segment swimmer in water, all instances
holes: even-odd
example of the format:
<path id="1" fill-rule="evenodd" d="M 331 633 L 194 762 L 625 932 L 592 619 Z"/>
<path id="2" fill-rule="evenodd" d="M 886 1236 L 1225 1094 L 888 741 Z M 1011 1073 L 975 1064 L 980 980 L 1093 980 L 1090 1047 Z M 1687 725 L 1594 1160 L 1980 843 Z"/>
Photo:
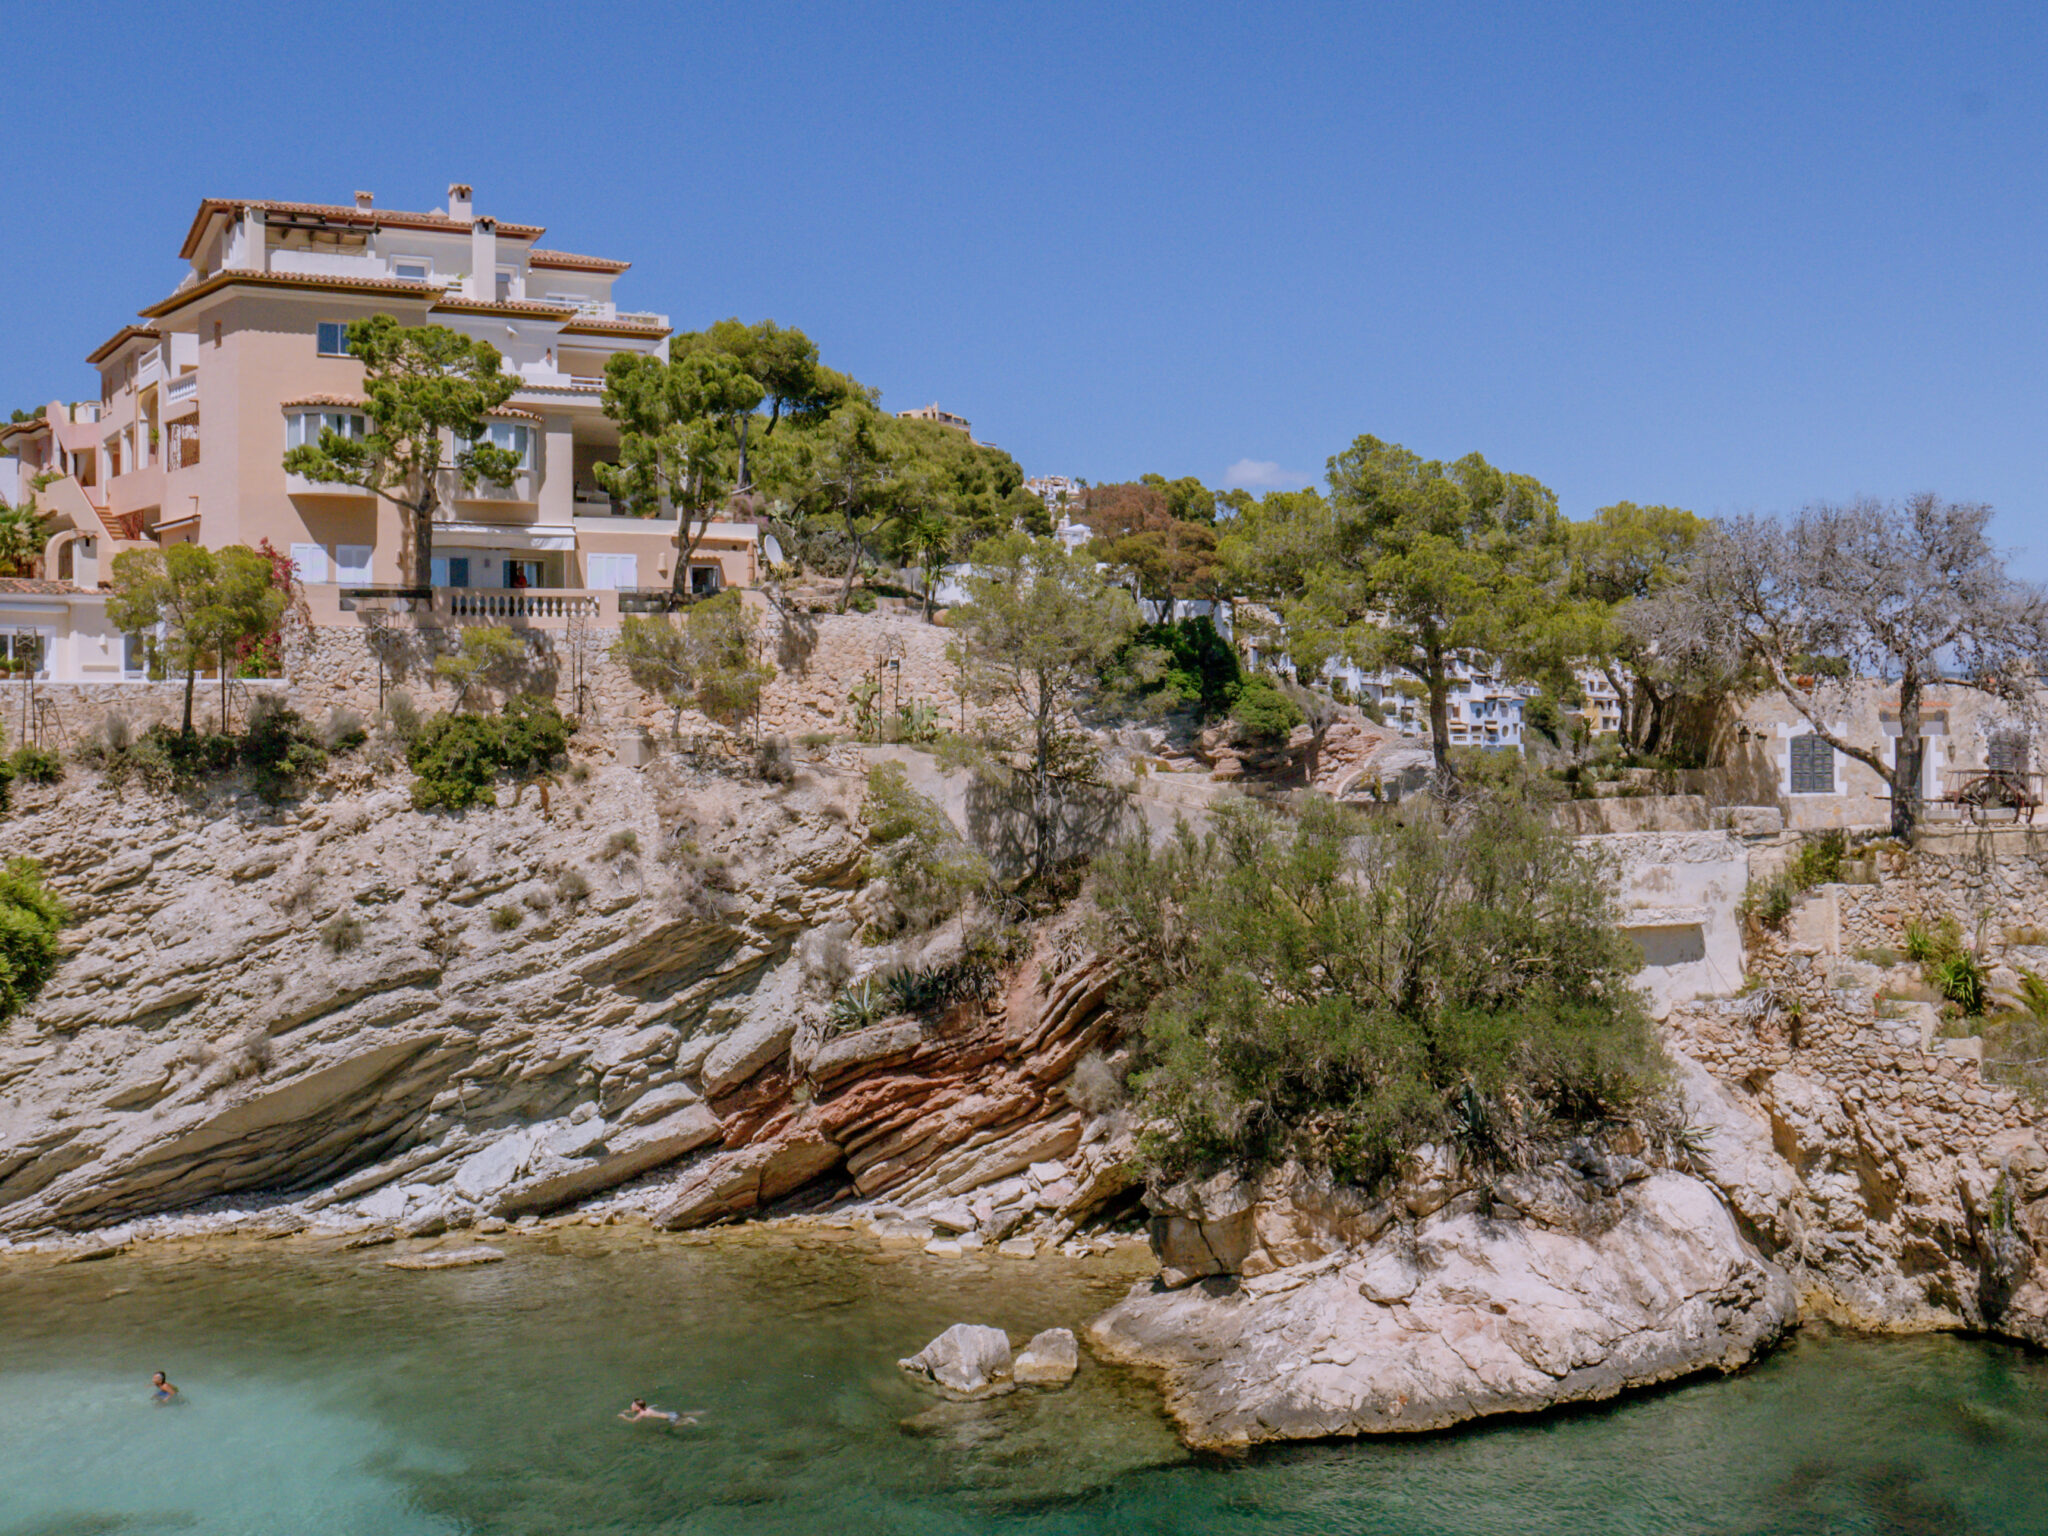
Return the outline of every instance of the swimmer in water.
<path id="1" fill-rule="evenodd" d="M 158 1404 L 169 1404 L 177 1398 L 178 1390 L 174 1384 L 169 1383 L 164 1372 L 158 1371 L 152 1375 L 152 1389 L 154 1401 Z"/>
<path id="2" fill-rule="evenodd" d="M 651 1420 L 665 1421 L 672 1427 L 684 1425 L 694 1425 L 701 1410 L 693 1411 L 689 1414 L 649 1407 L 645 1399 L 635 1398 L 618 1417 L 629 1422 Z"/>

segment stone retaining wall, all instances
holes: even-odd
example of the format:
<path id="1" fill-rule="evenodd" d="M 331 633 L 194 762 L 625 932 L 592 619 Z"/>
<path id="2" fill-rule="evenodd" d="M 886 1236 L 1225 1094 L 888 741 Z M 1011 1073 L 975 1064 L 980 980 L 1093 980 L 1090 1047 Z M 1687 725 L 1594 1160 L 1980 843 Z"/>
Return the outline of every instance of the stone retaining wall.
<path id="1" fill-rule="evenodd" d="M 118 716 L 137 734 L 160 722 L 175 724 L 182 719 L 184 688 L 183 680 L 74 683 L 40 681 L 33 684 L 33 700 L 48 702 L 42 710 L 29 703 L 31 685 L 23 680 L 0 681 L 0 740 L 10 745 L 28 742 L 47 748 L 65 749 L 98 735 L 109 717 Z M 253 699 L 264 694 L 289 695 L 290 685 L 282 679 L 234 679 L 230 681 L 229 714 L 235 721 L 245 720 Z M 217 720 L 220 711 L 218 682 L 201 678 L 194 694 L 194 722 L 204 727 Z"/>
<path id="2" fill-rule="evenodd" d="M 915 703 L 934 707 L 950 727 L 1006 714 L 971 703 L 961 708 L 959 668 L 946 656 L 952 636 L 943 628 L 896 615 L 814 615 L 790 622 L 766 607 L 761 612 L 762 654 L 777 670 L 765 693 L 760 730 L 789 735 L 852 730 L 851 690 L 866 677 L 880 680 L 879 704 L 886 714 Z M 401 620 L 380 629 L 354 623 L 291 626 L 286 633 L 285 679 L 233 681 L 229 714 L 237 724 L 260 693 L 278 693 L 308 718 L 319 720 L 338 707 L 372 720 L 394 692 L 404 691 L 427 714 L 452 708 L 456 690 L 432 670 L 435 657 L 459 648 L 461 628 Z M 668 707 L 639 688 L 610 654 L 617 629 L 571 626 L 521 629 L 530 649 L 521 685 L 551 697 L 603 733 L 643 728 L 665 737 L 673 721 Z M 137 731 L 181 715 L 184 683 L 135 681 L 86 684 L 37 682 L 34 694 L 55 704 L 42 718 L 43 745 L 74 745 L 98 732 L 108 715 L 120 715 Z M 0 731 L 9 742 L 21 737 L 27 682 L 0 681 Z M 218 686 L 200 679 L 194 715 L 208 723 L 218 714 Z M 690 734 L 710 729 L 710 722 L 686 710 L 680 728 Z"/>

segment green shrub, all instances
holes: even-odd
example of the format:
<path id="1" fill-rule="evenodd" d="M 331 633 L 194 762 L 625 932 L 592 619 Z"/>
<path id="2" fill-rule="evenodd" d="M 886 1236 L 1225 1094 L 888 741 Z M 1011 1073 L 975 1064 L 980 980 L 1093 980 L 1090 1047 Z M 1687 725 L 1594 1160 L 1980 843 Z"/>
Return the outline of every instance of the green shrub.
<path id="1" fill-rule="evenodd" d="M 1207 616 L 1147 625 L 1137 630 L 1104 668 L 1104 683 L 1131 687 L 1165 707 L 1193 709 L 1205 722 L 1228 711 L 1242 677 L 1238 656 Z"/>
<path id="2" fill-rule="evenodd" d="M 984 960 L 970 954 L 956 960 L 937 965 L 904 969 L 889 975 L 884 983 L 884 990 L 890 1010 L 901 1013 L 926 1013 L 961 1001 L 987 997 L 999 978 L 999 972 Z"/>
<path id="3" fill-rule="evenodd" d="M 1230 718 L 1237 727 L 1241 739 L 1253 743 L 1266 744 L 1284 742 L 1295 726 L 1303 723 L 1305 717 L 1299 706 L 1268 677 L 1256 674 L 1239 685 L 1230 708 Z"/>
<path id="4" fill-rule="evenodd" d="M 281 705 L 255 709 L 240 750 L 256 794 L 273 803 L 293 793 L 308 778 L 326 766 L 329 757 L 312 730 L 297 712 Z"/>
<path id="5" fill-rule="evenodd" d="M 865 1028 L 886 1015 L 890 1006 L 886 987 L 877 978 L 870 976 L 847 987 L 828 1007 L 825 1023 L 835 1033 Z"/>
<path id="6" fill-rule="evenodd" d="M 877 599 L 874 593 L 863 586 L 852 593 L 848 605 L 851 611 L 862 614 L 870 614 L 876 611 Z"/>
<path id="7" fill-rule="evenodd" d="M 1140 834 L 1097 860 L 1095 949 L 1124 961 L 1116 1002 L 1135 1023 L 1140 1154 L 1152 1172 L 1173 1177 L 1220 1165 L 1251 1169 L 1295 1158 L 1367 1187 L 1385 1183 L 1418 1144 L 1456 1141 L 1474 1162 L 1513 1162 L 1656 1104 L 1662 1061 L 1651 1023 L 1629 980 L 1641 957 L 1616 924 L 1611 865 L 1598 852 L 1579 848 L 1530 802 L 1501 793 L 1462 800 L 1453 818 L 1417 817 L 1404 824 L 1312 799 L 1295 818 L 1252 802 L 1223 803 L 1202 835 L 1185 825 L 1158 849 Z"/>
<path id="8" fill-rule="evenodd" d="M 613 832 L 607 839 L 603 852 L 603 857 L 608 860 L 614 860 L 625 855 L 637 852 L 640 844 L 636 830 L 628 828 Z"/>
<path id="9" fill-rule="evenodd" d="M 798 737 L 799 744 L 807 750 L 814 751 L 824 750 L 833 746 L 837 738 L 832 732 L 807 732 Z"/>
<path id="10" fill-rule="evenodd" d="M 41 866 L 33 860 L 16 857 L 0 868 L 0 1025 L 4 1023 L 33 1000 L 55 969 L 59 958 L 58 934 L 69 919 L 64 906 L 44 887 Z"/>
<path id="11" fill-rule="evenodd" d="M 493 909 L 490 920 L 491 926 L 495 931 L 506 932 L 518 927 L 522 921 L 522 914 L 518 905 L 511 903 L 505 903 Z"/>
<path id="12" fill-rule="evenodd" d="M 555 883 L 556 894 L 564 903 L 574 904 L 587 898 L 590 891 L 589 881 L 579 869 L 565 868 L 558 873 Z"/>
<path id="13" fill-rule="evenodd" d="M 1975 1018 L 1982 1015 L 1988 991 L 1988 977 L 1982 962 L 1969 949 L 1959 948 L 1932 963 L 1927 978 L 1947 1000 L 1957 1005 L 1965 1017 Z"/>
<path id="14" fill-rule="evenodd" d="M 1847 849 L 1845 834 L 1832 829 L 1804 842 L 1779 875 L 1767 881 L 1751 881 L 1737 909 L 1738 915 L 1774 929 L 1782 925 L 1801 897 L 1817 885 L 1839 882 Z"/>
<path id="15" fill-rule="evenodd" d="M 47 785 L 59 782 L 63 772 L 61 757 L 52 749 L 23 745 L 16 750 L 6 763 L 14 776 L 31 783 Z"/>
<path id="16" fill-rule="evenodd" d="M 550 701 L 523 695 L 507 702 L 499 716 L 443 714 L 425 723 L 407 746 L 407 761 L 416 776 L 411 796 L 416 809 L 446 808 L 453 810 L 497 803 L 493 782 L 503 774 L 526 775 L 540 772 L 563 755 L 575 727 Z"/>
<path id="17" fill-rule="evenodd" d="M 353 711 L 341 706 L 331 708 L 328 718 L 320 733 L 321 745 L 330 752 L 345 752 L 360 746 L 367 740 L 368 730 L 362 718 Z"/>
<path id="18" fill-rule="evenodd" d="M 988 861 L 965 841 L 937 802 L 913 789 L 903 764 L 882 762 L 870 768 L 862 814 L 870 846 L 866 867 L 866 878 L 886 882 L 895 921 L 876 926 L 892 930 L 927 928 L 957 912 L 971 894 L 989 885 L 992 876 Z"/>

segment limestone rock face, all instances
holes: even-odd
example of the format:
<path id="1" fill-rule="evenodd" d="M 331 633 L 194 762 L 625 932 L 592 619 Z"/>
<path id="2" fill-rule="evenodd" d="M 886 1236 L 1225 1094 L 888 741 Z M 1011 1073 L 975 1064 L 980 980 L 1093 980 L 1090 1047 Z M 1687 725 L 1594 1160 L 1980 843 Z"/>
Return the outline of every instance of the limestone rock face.
<path id="1" fill-rule="evenodd" d="M 809 985 L 797 939 L 835 923 L 850 931 L 864 844 L 844 809 L 862 785 L 821 765 L 809 784 L 784 789 L 704 775 L 686 786 L 672 761 L 603 767 L 557 790 L 546 814 L 534 797 L 454 816 L 413 812 L 403 786 L 348 767 L 303 801 L 272 808 L 222 787 L 179 802 L 98 785 L 87 772 L 24 796 L 8 821 L 9 851 L 37 858 L 75 915 L 66 958 L 39 1000 L 0 1036 L 0 1238 L 159 1227 L 198 1205 L 252 1201 L 244 1222 L 318 1221 L 416 1234 L 564 1208 L 641 1180 L 640 1206 L 688 1226 L 759 1208 L 837 1172 L 862 1195 L 956 1196 L 1076 1147 L 1083 1127 L 1059 1086 L 1103 1032 L 1100 974 L 1069 977 L 1053 998 L 1031 983 L 935 1032 L 911 1020 L 827 1042 L 810 1080 L 789 1060 L 793 1041 L 821 1017 L 826 992 Z M 692 859 L 730 876 L 709 889 Z M 688 844 L 689 861 L 654 856 Z"/>
<path id="2" fill-rule="evenodd" d="M 1007 1335 L 998 1328 L 963 1323 L 951 1326 L 916 1355 L 898 1361 L 899 1368 L 959 1398 L 979 1398 L 1010 1390 L 1013 1358 Z"/>
<path id="3" fill-rule="evenodd" d="M 1696 1177 L 1651 1171 L 1603 1194 L 1576 1171 L 1562 1168 L 1526 1177 L 1515 1198 L 1482 1216 L 1468 1199 L 1454 1200 L 1414 1225 L 1393 1227 L 1373 1242 L 1232 1283 L 1219 1277 L 1179 1290 L 1143 1286 L 1089 1326 L 1090 1342 L 1101 1356 L 1161 1372 L 1170 1411 L 1191 1446 L 1230 1450 L 1263 1441 L 1433 1429 L 1489 1414 L 1530 1411 L 1703 1371 L 1737 1369 L 1768 1348 L 1797 1316 L 1797 1296 L 1784 1272 L 1755 1254 L 1715 1191 Z"/>

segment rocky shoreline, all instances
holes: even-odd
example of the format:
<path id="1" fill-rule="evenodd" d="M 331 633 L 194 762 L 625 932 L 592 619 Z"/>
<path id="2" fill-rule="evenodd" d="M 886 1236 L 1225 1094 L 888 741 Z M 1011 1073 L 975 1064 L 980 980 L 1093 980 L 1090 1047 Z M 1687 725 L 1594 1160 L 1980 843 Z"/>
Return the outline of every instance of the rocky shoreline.
<path id="1" fill-rule="evenodd" d="M 821 762 L 783 786 L 687 772 L 666 762 L 641 770 L 599 763 L 553 796 L 455 818 L 418 815 L 367 773 L 284 810 L 226 793 L 195 803 L 124 797 L 92 782 L 23 794 L 9 846 L 42 859 L 79 920 L 55 980 L 0 1040 L 0 1262 L 88 1261 L 133 1245 L 276 1243 L 409 1259 L 537 1241 L 676 1241 L 736 1222 L 948 1264 L 1019 1262 L 1045 1254 L 1131 1263 L 1134 1238 L 1104 1232 L 1149 1218 L 1153 1273 L 1083 1334 L 1094 1355 L 1154 1375 L 1188 1444 L 1227 1451 L 1281 1439 L 1410 1431 L 1596 1398 L 1698 1372 L 1740 1369 L 1807 1317 L 1878 1331 L 1966 1329 L 2048 1344 L 2048 1154 L 2032 1107 L 1933 1036 L 1932 1016 L 1886 1000 L 1902 983 L 1847 954 L 1860 943 L 1806 919 L 1752 941 L 1753 994 L 1672 1009 L 1664 1022 L 1686 1128 L 1683 1145 L 1584 1144 L 1544 1167 L 1483 1176 L 1428 1148 L 1384 1199 L 1334 1189 L 1295 1169 L 1147 1191 L 1137 1183 L 1129 1124 L 1085 1091 L 1081 1064 L 1119 1049 L 1105 966 L 1055 920 L 990 995 L 842 1026 L 826 1012 L 856 964 L 942 965 L 962 942 L 956 925 L 877 953 L 849 941 L 870 920 L 856 774 Z M 1879 905 L 1844 890 L 1827 909 L 1897 926 L 1921 898 L 1901 883 Z"/>

